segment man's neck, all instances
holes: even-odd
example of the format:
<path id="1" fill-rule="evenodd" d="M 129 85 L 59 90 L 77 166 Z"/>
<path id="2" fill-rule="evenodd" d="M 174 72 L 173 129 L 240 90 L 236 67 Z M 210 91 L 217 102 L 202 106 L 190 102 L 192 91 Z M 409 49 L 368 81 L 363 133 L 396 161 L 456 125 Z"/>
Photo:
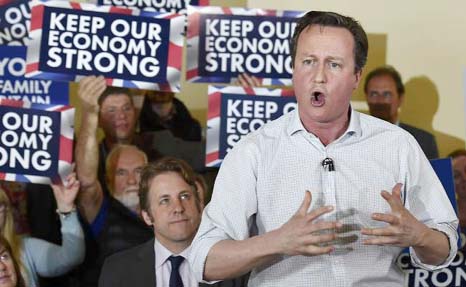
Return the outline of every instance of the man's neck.
<path id="1" fill-rule="evenodd" d="M 191 240 L 187 240 L 178 242 L 176 242 L 165 240 L 162 238 L 156 236 L 156 237 L 161 245 L 162 245 L 173 254 L 178 254 L 182 253 L 185 249 L 189 247 L 191 243 L 193 238 Z"/>
<path id="2" fill-rule="evenodd" d="M 350 111 L 348 111 L 347 116 L 332 122 L 325 123 L 310 121 L 307 123 L 301 119 L 303 125 L 307 131 L 317 136 L 325 147 L 337 139 L 344 134 L 347 129 L 349 125 L 350 119 Z"/>

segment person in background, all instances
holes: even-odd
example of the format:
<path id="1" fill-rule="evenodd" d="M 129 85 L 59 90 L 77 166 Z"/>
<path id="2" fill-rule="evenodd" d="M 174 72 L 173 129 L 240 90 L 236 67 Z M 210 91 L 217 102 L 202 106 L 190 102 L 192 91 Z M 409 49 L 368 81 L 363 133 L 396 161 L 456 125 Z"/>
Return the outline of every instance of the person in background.
<path id="1" fill-rule="evenodd" d="M 174 93 L 170 92 L 155 91 L 147 90 L 145 94 L 145 97 L 139 120 L 140 133 L 153 132 L 164 130 L 169 130 L 176 137 L 186 141 L 201 141 L 202 139 L 201 127 L 198 121 L 192 117 L 188 109 L 180 100 L 176 98 Z"/>
<path id="2" fill-rule="evenodd" d="M 48 277 L 52 277 L 62 275 L 76 267 L 83 261 L 85 252 L 85 244 L 83 231 L 79 222 L 75 204 L 75 201 L 80 185 L 78 180 L 77 182 L 75 173 L 71 173 L 67 178 L 65 183 L 60 185 L 52 185 L 52 187 L 57 206 L 57 211 L 61 224 L 62 245 L 58 245 L 37 238 L 29 237 L 19 237 L 15 231 L 11 204 L 5 192 L 0 189 L 0 223 L 1 233 L 10 244 L 13 257 L 19 258 L 19 264 L 23 269 L 22 274 L 28 286 L 32 287 L 39 286 L 38 275 Z"/>
<path id="3" fill-rule="evenodd" d="M 430 159 L 434 159 L 439 157 L 437 145 L 435 138 L 432 134 L 426 131 L 407 124 L 400 122 L 399 115 L 399 111 L 402 105 L 405 95 L 405 89 L 400 75 L 396 69 L 390 66 L 383 66 L 375 69 L 368 74 L 365 79 L 364 88 L 367 102 L 369 106 L 369 111 L 371 115 L 379 118 L 399 126 L 409 132 L 417 141 L 426 155 Z"/>
<path id="4" fill-rule="evenodd" d="M 19 260 L 13 256 L 12 249 L 8 241 L 0 234 L 0 287 L 27 287 L 27 286 L 21 274 Z"/>

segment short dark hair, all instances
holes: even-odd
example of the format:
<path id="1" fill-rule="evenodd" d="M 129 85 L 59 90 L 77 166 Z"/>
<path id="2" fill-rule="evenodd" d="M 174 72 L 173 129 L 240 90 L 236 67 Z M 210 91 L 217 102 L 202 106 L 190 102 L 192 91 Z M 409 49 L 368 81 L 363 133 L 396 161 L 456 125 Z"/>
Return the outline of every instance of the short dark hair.
<path id="1" fill-rule="evenodd" d="M 355 72 L 361 71 L 366 64 L 368 51 L 368 41 L 367 36 L 363 28 L 355 19 L 332 12 L 318 11 L 310 11 L 300 18 L 299 18 L 291 41 L 292 53 L 292 61 L 293 67 L 295 61 L 299 36 L 308 27 L 314 25 L 318 25 L 322 27 L 334 27 L 345 28 L 352 34 L 354 41 L 354 50 L 353 52 L 355 60 Z"/>
<path id="2" fill-rule="evenodd" d="M 461 156 L 466 156 L 466 150 L 464 149 L 458 149 L 454 151 L 447 156 L 450 157 L 453 159 Z"/>
<path id="3" fill-rule="evenodd" d="M 127 96 L 130 100 L 131 104 L 134 105 L 133 103 L 132 96 L 132 92 L 131 90 L 127 88 L 119 87 L 107 86 L 107 87 L 104 91 L 100 96 L 98 100 L 98 103 L 100 107 L 104 101 L 107 97 L 112 95 L 123 94 Z"/>
<path id="4" fill-rule="evenodd" d="M 403 84 L 401 76 L 397 70 L 394 67 L 386 65 L 388 66 L 382 66 L 377 68 L 373 70 L 366 76 L 364 86 L 364 90 L 367 95 L 368 82 L 375 77 L 382 76 L 386 76 L 384 75 L 391 77 L 395 83 L 398 95 L 400 96 L 404 95 L 405 91 L 405 88 Z"/>
<path id="5" fill-rule="evenodd" d="M 196 205 L 200 211 L 200 200 L 195 181 L 195 174 L 193 170 L 190 165 L 183 160 L 177 158 L 171 157 L 165 157 L 160 159 L 155 162 L 151 162 L 144 167 L 141 173 L 140 183 L 139 188 L 139 192 L 140 206 L 142 210 L 149 212 L 150 208 L 150 203 L 149 194 L 150 186 L 152 179 L 161 174 L 169 172 L 174 172 L 181 176 L 181 177 L 192 189 L 196 204 Z"/>

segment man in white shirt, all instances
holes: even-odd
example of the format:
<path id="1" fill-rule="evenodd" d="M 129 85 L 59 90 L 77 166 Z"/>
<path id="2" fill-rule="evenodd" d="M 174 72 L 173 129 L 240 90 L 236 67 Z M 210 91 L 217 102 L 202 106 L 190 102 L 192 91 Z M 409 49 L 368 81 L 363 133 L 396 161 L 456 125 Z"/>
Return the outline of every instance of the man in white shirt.
<path id="1" fill-rule="evenodd" d="M 235 277 L 252 270 L 249 286 L 399 286 L 403 284 L 403 274 L 393 263 L 403 248 L 409 247 L 414 264 L 429 269 L 441 268 L 449 264 L 456 253 L 457 219 L 442 186 L 418 144 L 412 136 L 398 127 L 353 110 L 350 105 L 351 94 L 358 86 L 367 56 L 368 44 L 365 32 L 356 20 L 335 13 L 311 11 L 298 21 L 292 42 L 293 80 L 298 109 L 266 125 L 237 144 L 224 160 L 216 180 L 212 199 L 205 211 L 189 257 L 198 280 L 212 281 Z"/>

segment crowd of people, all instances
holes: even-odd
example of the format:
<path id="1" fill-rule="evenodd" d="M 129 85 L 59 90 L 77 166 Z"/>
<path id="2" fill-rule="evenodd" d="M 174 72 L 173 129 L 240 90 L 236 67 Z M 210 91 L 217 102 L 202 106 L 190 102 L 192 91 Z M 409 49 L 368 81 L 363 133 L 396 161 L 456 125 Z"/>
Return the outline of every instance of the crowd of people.
<path id="1" fill-rule="evenodd" d="M 293 86 L 298 104 L 298 109 L 266 125 L 240 142 L 225 158 L 216 180 L 211 202 L 205 207 L 209 189 L 202 175 L 203 169 L 194 170 L 195 164 L 186 159 L 169 156 L 155 147 L 153 133 L 169 131 L 174 138 L 202 145 L 201 125 L 173 93 L 146 91 L 143 108 L 139 111 L 134 107 L 131 89 L 108 87 L 103 76 L 88 76 L 79 81 L 78 96 L 81 107 L 80 126 L 75 145 L 75 169 L 63 184 L 39 188 L 33 184 L 28 202 L 37 216 L 31 216 L 31 236 L 21 237 L 15 233 L 11 204 L 6 193 L 0 190 L 0 286 L 128 286 L 223 286 L 309 286 L 309 282 L 318 286 L 401 286 L 404 274 L 394 265 L 396 256 L 407 246 L 416 265 L 431 270 L 447 266 L 455 256 L 458 219 L 428 160 L 438 157 L 437 144 L 432 134 L 401 122 L 398 115 L 405 93 L 401 76 L 392 66 L 380 67 L 370 72 L 363 83 L 371 117 L 358 112 L 350 106 L 351 95 L 360 83 L 368 49 L 367 36 L 358 21 L 335 13 L 313 11 L 299 19 L 292 42 Z M 460 227 L 466 227 L 466 150 L 452 152 Z M 247 87 L 262 85 L 260 79 L 243 73 L 238 79 L 238 84 Z M 46 279 L 64 275 L 58 283 Z M 98 129 L 103 130 L 104 138 L 99 142 Z M 40 232 L 44 227 L 53 231 L 46 234 Z M 331 161 L 332 168 L 324 164 L 324 159 Z"/>

